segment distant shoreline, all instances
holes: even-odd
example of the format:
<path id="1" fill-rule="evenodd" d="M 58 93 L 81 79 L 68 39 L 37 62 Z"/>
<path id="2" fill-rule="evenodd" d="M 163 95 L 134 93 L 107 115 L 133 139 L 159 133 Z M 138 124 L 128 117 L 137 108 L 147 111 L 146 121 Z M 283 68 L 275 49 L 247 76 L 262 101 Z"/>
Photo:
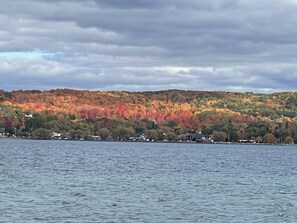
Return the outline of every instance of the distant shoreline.
<path id="1" fill-rule="evenodd" d="M 11 137 L 0 137 L 0 140 L 6 139 L 15 140 L 23 140 L 42 141 L 61 141 L 80 142 L 124 142 L 139 143 L 156 143 L 169 144 L 167 143 L 174 144 L 202 144 L 207 144 L 226 145 L 259 145 L 268 146 L 266 145 L 275 146 L 297 146 L 297 144 L 274 143 L 249 143 L 229 142 L 219 142 L 209 143 L 205 142 L 201 143 L 202 142 L 186 141 L 143 141 L 123 140 L 90 140 L 70 139 L 37 139 L 29 138 Z"/>

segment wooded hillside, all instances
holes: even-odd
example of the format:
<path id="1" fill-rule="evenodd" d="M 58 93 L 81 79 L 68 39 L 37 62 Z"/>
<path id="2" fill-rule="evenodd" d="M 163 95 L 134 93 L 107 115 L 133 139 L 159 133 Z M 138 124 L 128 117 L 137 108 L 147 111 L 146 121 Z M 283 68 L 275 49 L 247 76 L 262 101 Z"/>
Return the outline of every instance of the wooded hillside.
<path id="1" fill-rule="evenodd" d="M 210 135 L 216 132 L 223 132 L 227 135 L 225 140 L 234 141 L 259 137 L 258 140 L 262 140 L 265 135 L 269 133 L 274 135 L 275 139 L 284 142 L 286 138 L 291 137 L 296 141 L 297 125 L 297 92 L 288 92 L 269 94 L 223 92 L 189 91 L 173 90 L 150 92 L 108 92 L 80 91 L 64 89 L 45 91 L 16 91 L 10 92 L 0 91 L 0 132 L 5 133 L 29 134 L 40 127 L 51 131 L 67 133 L 71 130 L 78 130 L 92 135 L 97 134 L 100 129 L 105 128 L 111 132 L 120 126 L 124 128 L 130 128 L 131 135 L 135 134 L 142 129 L 146 131 L 150 130 L 174 133 L 176 138 L 190 132 L 201 131 L 205 134 Z M 38 124 L 36 117 L 43 120 Z"/>

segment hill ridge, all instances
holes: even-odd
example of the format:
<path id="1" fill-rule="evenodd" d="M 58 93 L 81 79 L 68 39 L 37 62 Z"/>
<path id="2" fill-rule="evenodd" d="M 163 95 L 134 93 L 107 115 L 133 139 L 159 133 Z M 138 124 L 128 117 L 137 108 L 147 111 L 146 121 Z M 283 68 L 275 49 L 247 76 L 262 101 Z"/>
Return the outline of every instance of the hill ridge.
<path id="1" fill-rule="evenodd" d="M 131 92 L 125 91 L 98 91 L 67 89 L 54 89 L 41 91 L 35 90 L 0 91 L 0 119 L 2 116 L 2 127 L 4 124 L 3 117 L 13 116 L 14 112 L 30 114 L 51 112 L 54 115 L 62 117 L 68 116 L 72 116 L 73 121 L 77 121 L 96 120 L 104 118 L 108 120 L 121 120 L 130 121 L 135 124 L 129 124 L 136 130 L 136 123 L 142 120 L 149 120 L 161 126 L 167 126 L 169 122 L 173 122 L 178 126 L 186 131 L 193 131 L 214 126 L 232 124 L 245 130 L 254 123 L 259 123 L 264 122 L 267 126 L 267 132 L 274 132 L 278 127 L 284 131 L 289 131 L 293 137 L 297 131 L 297 92 L 280 92 L 269 94 L 246 92 L 204 91 L 182 90 L 171 89 L 159 91 Z"/>

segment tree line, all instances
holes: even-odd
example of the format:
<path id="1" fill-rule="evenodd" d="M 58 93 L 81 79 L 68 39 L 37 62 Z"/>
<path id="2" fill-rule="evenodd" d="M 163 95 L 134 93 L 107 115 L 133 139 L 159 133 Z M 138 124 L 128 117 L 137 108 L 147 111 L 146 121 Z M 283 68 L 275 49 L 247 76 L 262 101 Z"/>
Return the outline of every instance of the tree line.
<path id="1" fill-rule="evenodd" d="M 241 140 L 252 140 L 259 143 L 289 143 L 287 144 L 297 143 L 297 122 L 287 122 L 256 121 L 236 123 L 231 120 L 221 120 L 213 124 L 203 123 L 203 120 L 197 120 L 197 125 L 182 126 L 176 120 L 167 120 L 159 123 L 154 120 L 145 118 L 138 120 L 134 120 L 102 117 L 89 119 L 79 119 L 73 114 L 56 113 L 52 111 L 48 110 L 40 112 L 23 111 L 13 107 L 7 107 L 1 106 L 0 121 L 0 134 L 3 136 L 12 136 L 24 138 L 45 139 L 49 139 L 53 137 L 53 133 L 60 133 L 59 137 L 65 139 L 84 139 L 121 140 L 128 140 L 139 139 L 153 141 L 184 141 L 191 140 L 190 135 L 199 132 L 203 135 L 211 137 L 216 142 L 238 142 Z M 209 116 L 204 116 L 205 120 L 209 120 Z"/>

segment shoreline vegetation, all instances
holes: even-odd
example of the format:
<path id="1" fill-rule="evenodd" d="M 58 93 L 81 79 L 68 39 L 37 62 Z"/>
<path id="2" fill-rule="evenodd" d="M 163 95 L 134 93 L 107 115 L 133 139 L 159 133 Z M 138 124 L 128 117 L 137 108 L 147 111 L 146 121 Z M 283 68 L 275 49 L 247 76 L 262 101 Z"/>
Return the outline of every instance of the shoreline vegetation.
<path id="1" fill-rule="evenodd" d="M 66 89 L 45 91 L 15 91 L 9 92 L 0 90 L 0 137 L 12 137 L 30 139 L 57 139 L 80 140 L 125 141 L 158 142 L 181 142 L 214 143 L 267 144 L 297 144 L 297 92 L 287 92 L 268 94 L 225 92 L 190 91 L 172 90 L 151 92 L 112 92 L 82 91 Z"/>
<path id="2" fill-rule="evenodd" d="M 264 145 L 283 146 L 297 146 L 297 144 L 276 143 L 250 142 L 246 143 L 236 142 L 205 142 L 185 141 L 166 141 L 168 140 L 160 141 L 148 141 L 142 140 L 144 141 L 138 140 L 107 140 L 87 139 L 60 139 L 46 138 L 48 139 L 42 138 L 38 139 L 34 138 L 24 138 L 12 136 L 6 137 L 8 136 L 0 136 L 0 140 L 8 139 L 15 140 L 23 140 L 44 141 L 59 141 L 88 142 L 123 142 L 144 143 L 170 143 L 191 144 L 207 144 L 236 145 L 261 145 L 266 146 Z"/>

